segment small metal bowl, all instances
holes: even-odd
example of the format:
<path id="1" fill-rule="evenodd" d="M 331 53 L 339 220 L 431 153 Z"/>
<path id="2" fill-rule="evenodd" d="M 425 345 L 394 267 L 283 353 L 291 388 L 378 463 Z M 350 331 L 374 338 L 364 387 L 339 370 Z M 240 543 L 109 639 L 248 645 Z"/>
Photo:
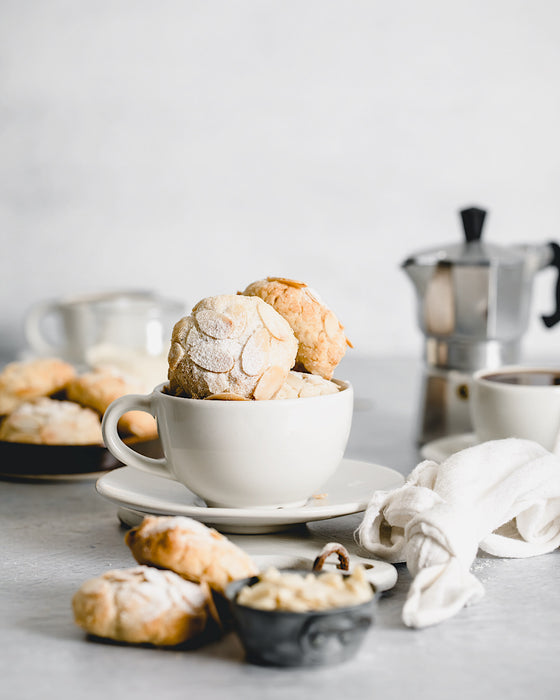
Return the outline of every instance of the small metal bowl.
<path id="1" fill-rule="evenodd" d="M 238 604 L 237 597 L 243 587 L 257 583 L 259 576 L 233 581 L 227 588 L 225 594 L 229 602 L 235 629 L 245 649 L 247 661 L 261 665 L 286 666 L 318 666 L 340 663 L 352 657 L 360 647 L 369 628 L 373 624 L 377 597 L 372 585 L 373 596 L 371 600 L 354 606 L 299 613 L 275 610 L 262 610 Z M 298 573 L 305 576 L 311 572 L 281 568 L 281 572 Z M 316 576 L 321 572 L 313 572 Z"/>

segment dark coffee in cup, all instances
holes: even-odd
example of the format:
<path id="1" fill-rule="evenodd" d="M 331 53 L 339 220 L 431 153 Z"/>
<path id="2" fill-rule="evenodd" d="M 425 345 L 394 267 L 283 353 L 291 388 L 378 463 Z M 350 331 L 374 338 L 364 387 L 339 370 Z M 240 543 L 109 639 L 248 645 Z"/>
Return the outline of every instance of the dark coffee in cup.
<path id="1" fill-rule="evenodd" d="M 557 451 L 560 455 L 560 366 L 528 366 L 512 365 L 493 370 L 481 370 L 474 373 L 471 388 L 469 407 L 473 426 L 478 440 L 482 442 L 512 437 L 535 441 L 550 451 Z"/>
<path id="2" fill-rule="evenodd" d="M 560 385 L 560 372 L 556 372 L 543 370 L 524 370 L 512 372 L 500 372 L 492 374 L 488 374 L 484 376 L 484 380 L 506 384 L 510 384 L 526 386 L 551 386 Z"/>

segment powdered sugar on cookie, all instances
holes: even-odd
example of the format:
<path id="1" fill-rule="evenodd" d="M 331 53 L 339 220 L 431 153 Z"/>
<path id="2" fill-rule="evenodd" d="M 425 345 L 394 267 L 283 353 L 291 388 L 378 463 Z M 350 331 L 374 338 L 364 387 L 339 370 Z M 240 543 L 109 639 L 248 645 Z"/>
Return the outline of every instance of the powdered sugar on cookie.
<path id="1" fill-rule="evenodd" d="M 0 440 L 15 442 L 52 445 L 59 444 L 103 444 L 99 414 L 94 411 L 68 401 L 59 401 L 46 398 L 41 398 L 32 403 L 25 403 L 21 405 L 5 419 L 0 427 Z"/>
<path id="2" fill-rule="evenodd" d="M 288 323 L 270 306 L 258 298 L 250 298 L 239 295 L 222 295 L 204 299 L 195 306 L 190 316 L 180 319 L 174 327 L 168 359 L 170 387 L 171 393 L 178 395 L 182 394 L 192 398 L 205 398 L 212 395 L 230 393 L 246 398 L 270 398 L 281 386 L 294 363 L 297 350 L 297 341 Z"/>

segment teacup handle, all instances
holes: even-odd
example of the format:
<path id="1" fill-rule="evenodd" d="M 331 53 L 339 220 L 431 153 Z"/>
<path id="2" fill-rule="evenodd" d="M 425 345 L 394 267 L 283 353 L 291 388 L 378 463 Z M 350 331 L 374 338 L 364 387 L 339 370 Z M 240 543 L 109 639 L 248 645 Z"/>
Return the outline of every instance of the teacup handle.
<path id="1" fill-rule="evenodd" d="M 55 354 L 60 352 L 61 348 L 49 342 L 46 338 L 42 331 L 42 321 L 49 316 L 60 313 L 60 306 L 54 301 L 47 301 L 45 302 L 39 302 L 30 309 L 24 321 L 24 330 L 27 341 L 33 350 L 44 355 L 49 354 Z"/>
<path id="2" fill-rule="evenodd" d="M 153 475 L 169 479 L 174 479 L 169 470 L 166 458 L 151 458 L 136 452 L 123 442 L 118 433 L 118 421 L 124 413 L 134 410 L 144 411 L 155 417 L 155 412 L 152 406 L 152 397 L 148 395 L 136 395 L 132 394 L 120 397 L 111 403 L 104 413 L 102 424 L 103 438 L 106 446 L 115 457 L 125 464 L 139 469 Z"/>

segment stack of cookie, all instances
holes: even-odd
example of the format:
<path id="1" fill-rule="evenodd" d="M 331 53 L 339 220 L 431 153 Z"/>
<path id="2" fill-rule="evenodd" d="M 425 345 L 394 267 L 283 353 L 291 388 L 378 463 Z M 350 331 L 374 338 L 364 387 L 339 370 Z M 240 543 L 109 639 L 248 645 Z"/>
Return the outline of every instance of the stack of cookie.
<path id="1" fill-rule="evenodd" d="M 167 391 L 175 395 L 198 399 L 244 400 L 296 399 L 338 392 L 338 385 L 331 379 L 349 344 L 342 325 L 334 314 L 306 283 L 282 278 L 270 277 L 250 284 L 242 293 L 205 298 L 196 305 L 189 316 L 180 319 L 174 326 L 168 357 L 169 369 Z M 0 440 L 41 444 L 102 444 L 101 418 L 112 401 L 125 394 L 142 393 L 147 389 L 113 367 L 100 368 L 78 375 L 72 366 L 56 357 L 8 364 L 0 374 Z M 156 439 L 157 431 L 155 420 L 145 412 L 133 411 L 124 415 L 118 423 L 122 435 L 138 441 Z"/>
<path id="2" fill-rule="evenodd" d="M 270 277 L 250 284 L 241 294 L 209 297 L 199 302 L 189 315 L 179 320 L 174 327 L 169 355 L 168 391 L 174 395 L 200 399 L 245 400 L 292 399 L 338 392 L 338 385 L 330 381 L 349 344 L 343 327 L 334 314 L 306 284 L 288 279 Z"/>
<path id="3" fill-rule="evenodd" d="M 132 568 L 109 571 L 98 577 L 85 582 L 72 598 L 75 622 L 91 635 L 129 643 L 163 646 L 177 646 L 198 638 L 212 637 L 208 633 L 210 628 L 215 632 L 215 623 L 220 621 L 214 602 L 213 594 L 221 595 L 231 581 L 255 575 L 258 569 L 246 553 L 215 530 L 187 517 L 163 517 L 147 516 L 140 525 L 126 533 L 125 541 L 139 565 Z"/>
<path id="4" fill-rule="evenodd" d="M 57 358 L 41 358 L 29 361 L 9 363 L 0 373 L 0 440 L 9 442 L 51 445 L 102 445 L 101 420 L 106 409 L 113 400 L 122 395 L 138 391 L 142 387 L 137 387 L 134 382 L 110 368 L 98 369 L 79 375 L 73 366 Z M 142 412 L 130 412 L 122 417 L 119 427 L 123 435 L 134 440 L 149 440 L 157 437 L 156 423 L 152 417 Z"/>

